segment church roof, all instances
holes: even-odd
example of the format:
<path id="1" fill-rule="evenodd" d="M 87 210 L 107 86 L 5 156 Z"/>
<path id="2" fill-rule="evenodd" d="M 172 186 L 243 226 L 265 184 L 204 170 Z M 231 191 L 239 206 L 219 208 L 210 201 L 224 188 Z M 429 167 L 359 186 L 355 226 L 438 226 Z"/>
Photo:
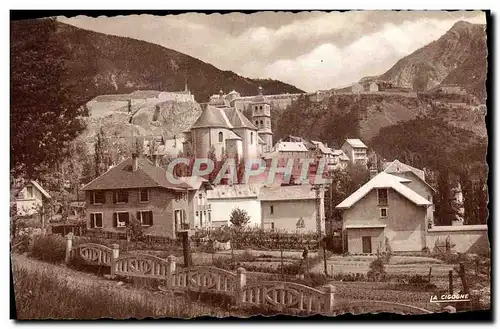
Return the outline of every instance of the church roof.
<path id="1" fill-rule="evenodd" d="M 259 94 L 257 96 L 253 97 L 251 102 L 255 104 L 262 103 L 269 104 L 269 103 L 263 95 L 262 92 L 262 87 L 259 86 Z"/>
<path id="2" fill-rule="evenodd" d="M 226 115 L 223 109 L 218 108 L 211 105 L 207 105 L 205 109 L 204 109 L 202 113 L 191 127 L 190 129 L 199 128 L 216 128 L 214 127 L 232 129 L 233 127 Z"/>
<path id="3" fill-rule="evenodd" d="M 250 129 L 257 130 L 257 128 L 251 121 L 246 118 L 246 116 L 237 109 L 235 108 L 225 108 L 224 111 L 230 122 L 234 128 L 246 128 Z"/>

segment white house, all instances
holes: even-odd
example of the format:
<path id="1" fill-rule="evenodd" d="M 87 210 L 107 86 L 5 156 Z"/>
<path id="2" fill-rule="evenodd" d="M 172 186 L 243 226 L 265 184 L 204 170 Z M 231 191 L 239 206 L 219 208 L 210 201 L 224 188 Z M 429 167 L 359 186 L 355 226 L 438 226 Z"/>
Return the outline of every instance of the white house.
<path id="1" fill-rule="evenodd" d="M 260 202 L 258 199 L 260 187 L 258 184 L 237 184 L 235 185 L 217 185 L 211 190 L 207 191 L 207 201 L 211 209 L 212 219 L 211 223 L 212 227 L 230 226 L 230 215 L 233 209 L 238 208 L 246 211 L 250 217 L 250 221 L 246 226 L 253 227 L 260 227 L 261 223 L 261 217 Z"/>
<path id="2" fill-rule="evenodd" d="M 32 215 L 37 214 L 39 209 L 47 200 L 51 198 L 48 192 L 44 190 L 40 184 L 35 181 L 31 181 L 25 185 L 17 195 L 16 201 L 17 211 L 18 215 L 23 216 L 28 216 Z"/>

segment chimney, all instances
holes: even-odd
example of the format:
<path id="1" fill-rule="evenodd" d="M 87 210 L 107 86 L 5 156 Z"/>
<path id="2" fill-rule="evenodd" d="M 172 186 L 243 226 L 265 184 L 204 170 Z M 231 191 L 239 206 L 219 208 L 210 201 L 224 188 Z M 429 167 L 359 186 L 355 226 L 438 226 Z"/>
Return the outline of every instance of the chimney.
<path id="1" fill-rule="evenodd" d="M 262 88 L 260 85 L 258 88 L 259 95 L 262 95 Z"/>
<path id="2" fill-rule="evenodd" d="M 138 154 L 136 153 L 132 153 L 132 171 L 135 172 L 137 171 L 138 167 Z"/>

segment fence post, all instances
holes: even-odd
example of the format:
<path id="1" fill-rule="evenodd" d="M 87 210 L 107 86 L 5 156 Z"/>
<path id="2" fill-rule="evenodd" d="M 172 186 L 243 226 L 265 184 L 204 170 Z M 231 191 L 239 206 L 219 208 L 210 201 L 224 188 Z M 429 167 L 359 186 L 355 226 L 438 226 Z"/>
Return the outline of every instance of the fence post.
<path id="1" fill-rule="evenodd" d="M 449 280 L 449 294 L 453 294 L 453 270 L 449 270 L 449 276 L 448 274 Z"/>
<path id="2" fill-rule="evenodd" d="M 325 293 L 325 308 L 324 312 L 328 314 L 333 312 L 334 301 L 334 297 L 336 289 L 333 285 L 329 284 L 328 284 L 324 286 L 323 285 L 323 290 Z"/>
<path id="3" fill-rule="evenodd" d="M 115 277 L 116 267 L 116 260 L 118 259 L 119 255 L 119 245 L 117 244 L 112 244 L 111 263 L 111 265 L 110 274 L 113 279 Z"/>
<path id="4" fill-rule="evenodd" d="M 168 289 L 172 289 L 173 273 L 175 272 L 176 268 L 176 260 L 175 256 L 171 255 L 170 254 L 167 258 L 168 267 L 167 270 L 167 287 Z"/>
<path id="5" fill-rule="evenodd" d="M 73 233 L 69 232 L 66 236 L 67 241 L 66 245 L 65 262 L 68 263 L 70 262 L 71 258 L 72 245 Z"/>
<path id="6" fill-rule="evenodd" d="M 239 306 L 242 304 L 243 300 L 243 290 L 246 285 L 246 271 L 244 268 L 240 267 L 237 270 L 237 278 L 235 295 L 236 301 L 236 305 Z"/>

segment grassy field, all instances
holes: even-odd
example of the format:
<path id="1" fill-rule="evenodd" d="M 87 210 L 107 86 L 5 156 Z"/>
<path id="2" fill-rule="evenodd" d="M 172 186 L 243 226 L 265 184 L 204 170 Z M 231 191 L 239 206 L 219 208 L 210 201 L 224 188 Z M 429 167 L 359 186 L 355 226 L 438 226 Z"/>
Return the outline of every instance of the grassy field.
<path id="1" fill-rule="evenodd" d="M 131 318 L 162 317 L 189 318 L 203 316 L 222 317 L 231 315 L 228 310 L 212 301 L 210 304 L 196 301 L 183 297 L 172 297 L 152 292 L 147 289 L 134 287 L 134 284 L 117 285 L 116 281 L 110 281 L 96 275 L 80 272 L 58 265 L 54 265 L 31 259 L 20 255 L 12 254 L 13 266 L 14 290 L 17 316 L 19 320 L 38 319 L 87 319 L 110 318 L 118 319 Z"/>

